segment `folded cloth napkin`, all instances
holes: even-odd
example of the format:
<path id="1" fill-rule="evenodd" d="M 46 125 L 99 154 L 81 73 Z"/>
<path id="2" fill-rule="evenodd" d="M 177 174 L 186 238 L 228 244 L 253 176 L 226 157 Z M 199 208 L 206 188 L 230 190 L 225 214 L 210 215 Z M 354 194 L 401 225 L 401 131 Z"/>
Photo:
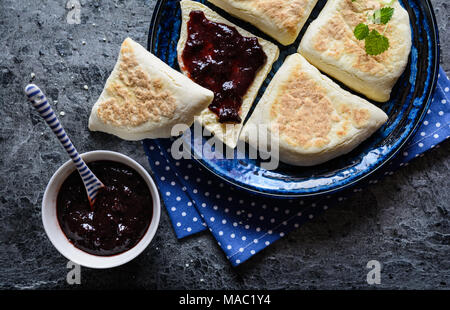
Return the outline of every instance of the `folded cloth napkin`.
<path id="1" fill-rule="evenodd" d="M 361 191 L 364 186 L 376 183 L 385 175 L 390 175 L 400 166 L 406 165 L 412 158 L 418 157 L 450 136 L 450 109 L 448 101 L 450 82 L 441 67 L 437 87 L 427 114 L 415 134 L 395 159 L 388 164 L 385 168 L 353 187 L 332 195 L 320 196 L 314 198 L 286 200 L 254 195 L 224 182 L 192 160 L 175 160 L 170 154 L 172 139 L 144 140 L 144 146 L 149 162 L 177 236 L 182 238 L 209 228 L 233 266 L 237 266 L 304 223 L 320 214 L 340 201 L 344 200 L 353 192 Z"/>

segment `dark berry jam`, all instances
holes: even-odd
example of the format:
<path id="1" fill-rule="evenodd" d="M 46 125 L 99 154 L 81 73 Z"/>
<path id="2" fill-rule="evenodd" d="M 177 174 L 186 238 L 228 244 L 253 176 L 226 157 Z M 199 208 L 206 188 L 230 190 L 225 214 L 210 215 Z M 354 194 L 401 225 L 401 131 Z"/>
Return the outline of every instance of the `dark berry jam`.
<path id="1" fill-rule="evenodd" d="M 214 100 L 208 108 L 218 116 L 219 123 L 238 123 L 242 121 L 239 114 L 243 97 L 254 80 L 259 69 L 265 64 L 267 57 L 259 43 L 257 37 L 244 37 L 240 35 L 236 28 L 220 23 L 213 22 L 207 19 L 202 11 L 192 11 L 187 25 L 188 37 L 182 55 L 183 69 L 187 71 L 190 78 L 200 85 L 214 92 Z"/>
<path id="2" fill-rule="evenodd" d="M 152 197 L 146 181 L 134 170 L 123 164 L 110 161 L 96 161 L 87 165 L 106 187 L 101 189 L 98 193 L 93 209 L 91 209 L 82 180 L 78 172 L 74 171 L 63 183 L 57 196 L 57 216 L 60 226 L 67 237 L 77 248 L 94 255 L 107 256 L 121 253 L 135 246 L 141 239 L 146 232 L 151 222 L 153 211 Z"/>

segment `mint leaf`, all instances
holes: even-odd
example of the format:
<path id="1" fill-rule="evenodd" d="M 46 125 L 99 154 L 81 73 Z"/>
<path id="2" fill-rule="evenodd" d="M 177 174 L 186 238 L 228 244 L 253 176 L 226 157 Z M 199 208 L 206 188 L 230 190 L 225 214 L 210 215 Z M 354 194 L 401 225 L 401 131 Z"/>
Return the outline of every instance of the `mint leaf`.
<path id="1" fill-rule="evenodd" d="M 365 49 L 367 54 L 370 55 L 378 55 L 386 51 L 389 47 L 389 42 L 388 38 L 383 35 L 380 34 L 377 30 L 373 29 L 365 39 Z"/>
<path id="2" fill-rule="evenodd" d="M 380 10 L 381 12 L 381 16 L 380 20 L 382 24 L 387 24 L 391 19 L 394 13 L 394 8 L 390 7 L 384 7 Z"/>
<path id="3" fill-rule="evenodd" d="M 366 38 L 369 34 L 369 27 L 366 25 L 362 23 L 360 23 L 355 27 L 354 32 L 355 37 L 359 40 L 362 40 Z"/>
<path id="4" fill-rule="evenodd" d="M 394 12 L 394 8 L 390 7 L 383 7 L 383 8 L 376 10 L 373 15 L 373 19 L 375 23 L 380 24 L 387 24 L 390 20 L 392 17 Z"/>

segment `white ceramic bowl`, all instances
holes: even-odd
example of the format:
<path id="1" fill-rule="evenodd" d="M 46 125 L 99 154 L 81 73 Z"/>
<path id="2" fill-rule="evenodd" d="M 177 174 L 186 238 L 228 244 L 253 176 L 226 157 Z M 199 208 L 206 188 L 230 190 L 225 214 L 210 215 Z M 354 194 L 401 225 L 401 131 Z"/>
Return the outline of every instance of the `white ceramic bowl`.
<path id="1" fill-rule="evenodd" d="M 50 240 L 59 252 L 68 259 L 82 266 L 93 268 L 109 268 L 121 265 L 128 262 L 137 256 L 148 246 L 155 234 L 159 223 L 161 210 L 159 194 L 154 182 L 149 174 L 142 166 L 132 159 L 122 154 L 116 152 L 100 150 L 85 153 L 80 155 L 86 163 L 101 160 L 106 160 L 118 162 L 126 165 L 132 168 L 141 175 L 146 182 L 148 186 L 153 199 L 153 214 L 151 222 L 147 231 L 140 241 L 132 248 L 122 253 L 111 256 L 96 256 L 83 251 L 75 247 L 67 238 L 61 228 L 57 219 L 56 208 L 56 202 L 58 193 L 61 186 L 65 179 L 75 170 L 75 166 L 71 160 L 62 165 L 54 174 L 48 184 L 45 191 L 42 204 L 42 217 L 44 228 Z"/>

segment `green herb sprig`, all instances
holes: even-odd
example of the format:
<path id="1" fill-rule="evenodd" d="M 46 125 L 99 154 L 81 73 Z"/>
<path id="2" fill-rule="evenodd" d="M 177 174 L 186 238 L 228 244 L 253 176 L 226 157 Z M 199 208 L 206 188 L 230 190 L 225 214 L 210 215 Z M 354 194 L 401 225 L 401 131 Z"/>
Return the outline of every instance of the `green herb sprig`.
<path id="1" fill-rule="evenodd" d="M 368 24 L 360 23 L 355 27 L 354 32 L 355 37 L 359 40 L 365 40 L 365 50 L 368 55 L 378 55 L 386 51 L 389 47 L 389 42 L 388 37 L 384 36 L 384 32 L 381 35 L 377 30 L 374 29 L 370 30 Z M 387 28 L 387 24 L 391 19 L 394 13 L 394 8 L 390 7 L 384 7 L 375 11 L 374 11 L 373 15 L 369 15 L 369 21 L 375 24 L 386 24 L 385 31 Z"/>

